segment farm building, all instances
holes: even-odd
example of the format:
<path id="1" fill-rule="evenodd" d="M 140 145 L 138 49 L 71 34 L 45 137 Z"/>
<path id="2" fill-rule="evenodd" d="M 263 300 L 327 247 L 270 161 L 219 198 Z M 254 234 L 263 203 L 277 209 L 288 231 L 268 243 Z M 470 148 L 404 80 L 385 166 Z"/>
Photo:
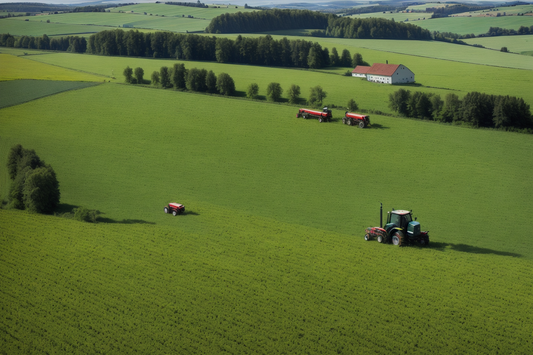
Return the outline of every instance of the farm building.
<path id="1" fill-rule="evenodd" d="M 366 76 L 367 81 L 390 84 L 396 84 L 411 83 L 415 82 L 415 74 L 402 64 L 397 65 L 391 64 L 376 63 L 371 66 L 364 66 L 358 65 L 352 72 L 352 76 L 365 78 Z"/>

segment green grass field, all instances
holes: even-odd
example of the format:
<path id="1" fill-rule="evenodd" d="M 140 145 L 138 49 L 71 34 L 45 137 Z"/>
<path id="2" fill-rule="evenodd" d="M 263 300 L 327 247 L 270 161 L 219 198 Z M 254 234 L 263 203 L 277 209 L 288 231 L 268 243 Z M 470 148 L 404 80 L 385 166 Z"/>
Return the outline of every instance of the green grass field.
<path id="1" fill-rule="evenodd" d="M 304 99 L 310 87 L 320 84 L 328 94 L 326 104 L 345 105 L 351 97 L 363 108 L 389 112 L 387 95 L 399 88 L 341 76 L 349 68 L 331 68 L 315 71 L 184 61 L 187 70 L 196 67 L 231 74 L 241 97 L 232 98 L 123 84 L 123 68 L 142 66 L 146 79 L 163 65 L 170 67 L 177 61 L 97 56 L 1 48 L 0 63 L 0 110 L 0 201 L 7 197 L 10 182 L 5 168 L 9 149 L 16 143 L 33 150 L 56 171 L 61 188 L 61 214 L 80 206 L 101 211 L 98 224 L 90 224 L 56 216 L 38 215 L 0 208 L 0 354 L 232 353 L 237 354 L 532 354 L 533 242 L 525 228 L 532 211 L 533 135 L 476 129 L 371 114 L 372 127 L 363 129 L 342 125 L 342 109 L 335 109 L 332 124 L 295 118 L 298 107 L 242 98 L 248 83 L 257 82 L 264 97 L 268 82 L 278 81 L 285 90 L 293 83 L 301 86 Z M 533 106 L 533 70 L 528 57 L 442 43 L 319 39 L 320 45 L 362 53 L 367 62 L 402 63 L 415 72 L 419 86 L 406 86 L 413 91 L 465 94 L 470 91 L 519 96 Z M 365 227 L 379 225 L 379 202 L 385 209 L 411 209 L 431 238 L 429 247 L 396 247 L 363 240 Z M 188 212 L 176 218 L 162 212 L 166 202 L 184 203 Z M 453 60 L 432 59 L 439 55 Z"/>
<path id="2" fill-rule="evenodd" d="M 431 31 L 450 32 L 464 35 L 472 33 L 476 35 L 487 33 L 491 27 L 498 27 L 508 29 L 513 29 L 518 30 L 522 26 L 531 26 L 532 22 L 531 16 L 503 16 L 499 17 L 454 17 L 431 19 L 427 19 L 424 21 L 416 21 L 415 24 L 420 27 L 427 29 Z"/>
<path id="3" fill-rule="evenodd" d="M 533 51 L 533 35 L 522 35 L 520 36 L 503 36 L 491 37 L 479 38 L 465 39 L 464 41 L 470 44 L 479 44 L 485 46 L 483 47 L 499 50 L 503 47 L 507 47 L 509 52 L 522 54 Z"/>
<path id="4" fill-rule="evenodd" d="M 377 352 L 382 353 L 491 353 L 497 346 L 502 353 L 528 353 L 532 347 L 530 336 L 533 245 L 530 238 L 523 238 L 523 222 L 531 213 L 532 188 L 525 177 L 533 173 L 529 162 L 533 141 L 529 135 L 461 128 L 373 115 L 374 128 L 362 130 L 337 123 L 327 124 L 295 118 L 295 108 L 277 105 L 107 83 L 86 89 L 66 92 L 1 110 L 0 164 L 4 166 L 8 148 L 16 142 L 33 149 L 55 169 L 60 181 L 63 209 L 78 205 L 101 210 L 104 223 L 92 225 L 56 217 L 38 216 L 15 211 L 0 211 L 0 252 L 2 296 L 0 303 L 1 348 L 11 352 L 97 353 L 149 352 L 319 353 Z M 430 229 L 431 248 L 397 248 L 363 240 L 364 227 L 378 224 L 379 201 L 387 207 L 413 208 L 424 229 Z M 188 213 L 178 218 L 163 214 L 162 208 L 169 200 L 185 203 Z M 0 181 L 4 195 L 8 180 L 4 171 Z"/>

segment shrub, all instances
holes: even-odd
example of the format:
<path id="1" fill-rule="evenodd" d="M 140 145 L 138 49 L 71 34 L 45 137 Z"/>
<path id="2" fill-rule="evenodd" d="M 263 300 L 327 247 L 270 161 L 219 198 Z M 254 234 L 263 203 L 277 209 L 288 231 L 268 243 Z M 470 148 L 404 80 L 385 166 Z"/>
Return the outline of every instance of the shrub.
<path id="1" fill-rule="evenodd" d="M 84 207 L 80 207 L 73 209 L 74 217 L 75 220 L 93 223 L 95 223 L 97 219 L 98 215 L 98 211 L 94 210 L 90 210 Z"/>
<path id="2" fill-rule="evenodd" d="M 234 81 L 229 74 L 225 73 L 221 73 L 217 78 L 217 82 L 216 87 L 220 94 L 228 96 L 233 95 L 234 95 L 235 91 L 235 85 Z"/>

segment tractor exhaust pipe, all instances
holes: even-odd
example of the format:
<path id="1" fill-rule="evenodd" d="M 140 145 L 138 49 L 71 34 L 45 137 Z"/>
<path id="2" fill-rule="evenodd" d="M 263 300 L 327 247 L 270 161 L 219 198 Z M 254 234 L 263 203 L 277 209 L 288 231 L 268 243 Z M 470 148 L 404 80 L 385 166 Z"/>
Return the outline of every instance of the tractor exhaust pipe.
<path id="1" fill-rule="evenodd" d="M 382 228 L 382 203 L 380 203 L 380 228 Z"/>

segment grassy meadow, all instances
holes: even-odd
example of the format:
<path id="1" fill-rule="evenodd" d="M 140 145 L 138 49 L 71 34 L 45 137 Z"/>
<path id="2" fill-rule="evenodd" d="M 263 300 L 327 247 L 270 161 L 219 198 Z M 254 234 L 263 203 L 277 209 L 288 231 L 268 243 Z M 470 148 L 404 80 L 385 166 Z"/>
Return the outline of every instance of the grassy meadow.
<path id="1" fill-rule="evenodd" d="M 423 21 L 416 21 L 416 25 L 431 31 L 450 32 L 464 35 L 469 34 L 480 35 L 488 32 L 491 27 L 498 27 L 508 29 L 513 29 L 518 30 L 522 26 L 531 26 L 532 22 L 531 16 L 511 16 L 489 17 L 472 17 L 458 16 L 456 17 L 452 17 L 431 19 L 427 19 Z"/>
<path id="2" fill-rule="evenodd" d="M 9 149 L 16 143 L 33 150 L 57 172 L 61 193 L 60 215 L 80 206 L 101 211 L 98 224 L 90 224 L 58 216 L 38 215 L 0 208 L 0 354 L 99 354 L 149 353 L 318 354 L 528 354 L 532 352 L 533 240 L 527 236 L 525 224 L 532 212 L 533 135 L 477 129 L 371 114 L 371 127 L 363 129 L 342 125 L 343 109 L 334 109 L 332 123 L 295 118 L 298 106 L 264 102 L 267 84 L 276 80 L 286 91 L 291 84 L 299 84 L 305 99 L 311 86 L 321 85 L 328 94 L 326 104 L 344 106 L 351 97 L 363 108 L 388 112 L 388 94 L 399 88 L 340 75 L 349 68 L 329 68 L 318 71 L 183 61 L 187 69 L 198 68 L 228 73 L 236 80 L 237 98 L 124 84 L 123 68 L 143 67 L 146 79 L 162 66 L 172 67 L 176 60 L 109 57 L 0 48 L 0 201 L 7 198 L 10 181 L 5 168 Z M 367 62 L 403 63 L 416 73 L 417 84 L 403 87 L 413 91 L 465 94 L 470 91 L 522 97 L 533 106 L 533 68 L 527 66 L 529 57 L 434 42 L 401 43 L 319 38 L 321 45 L 361 53 Z M 430 236 L 430 247 L 399 247 L 364 241 L 364 228 L 379 225 L 379 202 L 385 209 L 410 209 Z M 168 202 L 184 203 L 186 214 L 175 217 L 162 212 Z M 246 100 L 243 93 L 251 82 L 259 83 L 261 100 Z M 512 56 L 522 58 L 511 64 L 496 66 Z"/>
<path id="3" fill-rule="evenodd" d="M 463 40 L 467 43 L 472 44 L 478 44 L 490 49 L 499 50 L 503 47 L 507 47 L 509 52 L 522 54 L 526 54 L 531 55 L 533 52 L 533 35 L 523 35 L 519 36 L 502 36 L 479 38 L 473 38 Z"/>

